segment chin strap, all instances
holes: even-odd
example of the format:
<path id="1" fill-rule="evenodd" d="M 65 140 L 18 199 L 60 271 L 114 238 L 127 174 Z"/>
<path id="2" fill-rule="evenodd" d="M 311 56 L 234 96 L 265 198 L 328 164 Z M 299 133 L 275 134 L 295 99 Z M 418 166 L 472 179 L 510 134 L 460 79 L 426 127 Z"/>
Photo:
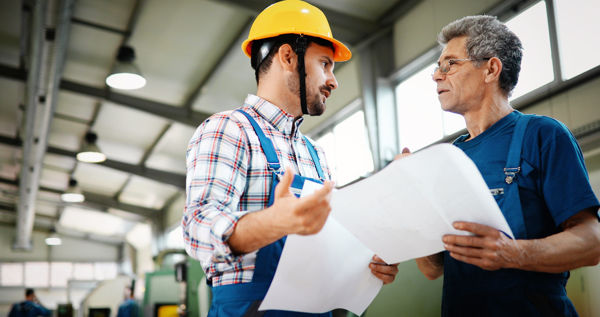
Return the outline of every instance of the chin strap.
<path id="1" fill-rule="evenodd" d="M 303 114 L 309 114 L 307 106 L 306 97 L 306 87 L 305 76 L 306 78 L 305 69 L 305 54 L 307 47 L 307 39 L 301 35 L 296 40 L 296 52 L 298 59 L 299 88 L 300 90 L 300 99 L 301 109 Z"/>

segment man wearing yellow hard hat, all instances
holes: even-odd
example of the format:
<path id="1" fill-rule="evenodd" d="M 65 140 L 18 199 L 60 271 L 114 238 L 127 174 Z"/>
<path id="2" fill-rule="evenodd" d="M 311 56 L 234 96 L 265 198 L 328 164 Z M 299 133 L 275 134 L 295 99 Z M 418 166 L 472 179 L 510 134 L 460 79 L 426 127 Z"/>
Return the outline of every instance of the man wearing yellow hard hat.
<path id="1" fill-rule="evenodd" d="M 345 45 L 334 39 L 325 15 L 316 7 L 300 0 L 287 0 L 275 3 L 261 12 L 254 21 L 247 40 L 242 44 L 243 51 L 251 60 L 258 86 L 256 95 L 250 94 L 240 108 L 213 115 L 201 124 L 190 141 L 187 152 L 186 204 L 182 223 L 187 253 L 200 261 L 212 288 L 212 300 L 209 316 L 331 316 L 331 313 L 313 314 L 285 311 L 257 311 L 272 281 L 287 234 L 310 235 L 320 231 L 330 213 L 330 199 L 333 183 L 322 149 L 314 144 L 298 130 L 304 114 L 321 115 L 325 109 L 325 101 L 338 84 L 333 73 L 334 63 L 351 59 L 351 52 Z M 371 272 L 385 283 L 392 282 L 397 272 L 397 266 L 371 263 Z M 324 184 L 322 188 L 307 196 L 298 197 L 306 181 Z M 378 257 L 374 256 L 374 262 L 383 262 Z"/>

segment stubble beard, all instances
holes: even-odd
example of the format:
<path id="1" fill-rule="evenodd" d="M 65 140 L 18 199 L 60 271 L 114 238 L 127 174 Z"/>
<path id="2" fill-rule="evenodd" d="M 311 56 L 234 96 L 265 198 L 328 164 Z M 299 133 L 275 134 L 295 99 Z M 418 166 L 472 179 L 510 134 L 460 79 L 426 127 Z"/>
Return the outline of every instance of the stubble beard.
<path id="1" fill-rule="evenodd" d="M 321 97 L 320 90 L 328 90 L 331 94 L 331 89 L 325 85 L 322 85 L 317 92 L 311 94 L 311 92 L 307 89 L 306 93 L 307 111 L 310 116 L 318 116 L 322 115 L 325 111 L 326 107 L 325 103 L 321 101 Z M 300 98 L 300 91 L 299 78 L 295 76 L 288 80 L 287 84 L 289 91 L 295 94 Z M 301 106 L 301 100 L 299 104 Z"/>

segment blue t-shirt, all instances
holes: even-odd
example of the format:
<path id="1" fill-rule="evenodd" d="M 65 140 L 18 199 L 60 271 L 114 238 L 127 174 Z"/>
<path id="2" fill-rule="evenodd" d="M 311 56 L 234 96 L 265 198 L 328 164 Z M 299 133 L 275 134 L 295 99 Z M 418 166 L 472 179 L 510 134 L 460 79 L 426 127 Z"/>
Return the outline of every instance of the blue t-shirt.
<path id="1" fill-rule="evenodd" d="M 560 224 L 583 209 L 600 205 L 591 188 L 581 152 L 573 136 L 563 124 L 551 118 L 540 116 L 534 116 L 530 120 L 525 133 L 521 153 L 520 171 L 517 180 L 525 231 L 515 237 L 521 239 L 543 238 L 561 231 Z M 476 315 L 501 316 L 515 315 L 542 316 L 556 312 L 560 315 L 577 315 L 564 290 L 569 272 L 555 274 L 508 269 L 489 271 L 453 259 L 445 251 L 444 256 L 444 291 L 442 308 L 444 316 L 472 316 Z M 517 111 L 513 111 L 472 140 L 466 141 L 468 135 L 461 136 L 453 143 L 466 153 L 474 162 L 490 187 L 495 186 L 486 180 L 486 175 L 501 172 L 506 163 L 509 148 L 517 118 L 524 115 Z M 505 205 L 502 201 L 502 194 L 495 196 L 501 208 Z"/>
<path id="2" fill-rule="evenodd" d="M 51 311 L 40 305 L 28 300 L 22 302 L 14 304 L 11 309 L 9 313 L 8 317 L 32 317 L 45 316 L 49 316 L 53 313 Z"/>

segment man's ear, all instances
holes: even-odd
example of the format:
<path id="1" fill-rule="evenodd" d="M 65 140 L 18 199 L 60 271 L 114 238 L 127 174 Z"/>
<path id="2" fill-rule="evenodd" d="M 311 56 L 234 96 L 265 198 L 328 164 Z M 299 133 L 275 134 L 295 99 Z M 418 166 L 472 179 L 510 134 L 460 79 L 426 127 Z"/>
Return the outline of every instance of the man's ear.
<path id="1" fill-rule="evenodd" d="M 284 70 L 291 71 L 295 71 L 297 67 L 297 56 L 290 45 L 286 43 L 280 46 L 277 53 L 275 57 L 277 58 L 281 66 Z"/>
<path id="2" fill-rule="evenodd" d="M 484 66 L 486 67 L 486 71 L 485 82 L 488 83 L 494 82 L 499 80 L 500 74 L 502 70 L 503 65 L 500 59 L 496 57 L 491 57 Z"/>

